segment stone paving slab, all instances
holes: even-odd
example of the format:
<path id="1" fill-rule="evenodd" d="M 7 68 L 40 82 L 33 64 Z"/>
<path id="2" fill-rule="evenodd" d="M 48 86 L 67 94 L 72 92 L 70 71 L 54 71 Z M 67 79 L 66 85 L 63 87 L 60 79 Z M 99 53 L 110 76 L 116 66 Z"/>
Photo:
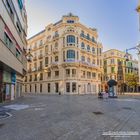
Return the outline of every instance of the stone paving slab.
<path id="1" fill-rule="evenodd" d="M 140 133 L 140 100 L 136 98 L 131 98 L 127 96 L 122 98 L 120 97 L 117 99 L 107 99 L 101 100 L 96 97 L 92 95 L 76 96 L 64 95 L 60 96 L 56 95 L 36 95 L 38 96 L 33 95 L 29 95 L 12 103 L 11 105 L 24 105 L 29 107 L 21 110 L 10 110 L 12 117 L 4 120 L 0 120 L 0 140 L 117 140 L 121 139 L 128 140 L 139 140 L 140 136 L 134 136 L 123 138 L 122 137 L 118 138 L 112 138 L 109 136 L 102 136 L 103 132 L 114 131 L 136 131 Z M 4 107 L 0 107 L 0 111 L 4 109 Z"/>

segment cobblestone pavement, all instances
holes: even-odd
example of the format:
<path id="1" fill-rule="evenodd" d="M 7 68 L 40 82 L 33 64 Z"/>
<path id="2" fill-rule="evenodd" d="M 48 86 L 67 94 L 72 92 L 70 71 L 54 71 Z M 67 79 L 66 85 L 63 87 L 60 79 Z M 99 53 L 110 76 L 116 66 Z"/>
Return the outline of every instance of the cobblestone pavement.
<path id="1" fill-rule="evenodd" d="M 79 95 L 60 95 L 62 96 L 56 95 L 28 95 L 13 102 L 9 104 L 16 106 L 21 105 L 25 105 L 29 107 L 16 110 L 11 108 L 9 109 L 3 106 L 0 107 L 0 111 L 5 111 L 9 112 L 12 116 L 8 118 L 2 119 L 0 121 L 0 140 L 140 140 L 140 136 L 121 137 L 117 137 L 103 136 L 103 132 L 109 132 L 107 131 L 116 132 L 135 132 L 140 133 L 140 97 L 134 97 L 124 96 L 117 99 L 102 99 L 104 100 L 99 99 L 95 96 L 91 95 L 77 96 Z"/>

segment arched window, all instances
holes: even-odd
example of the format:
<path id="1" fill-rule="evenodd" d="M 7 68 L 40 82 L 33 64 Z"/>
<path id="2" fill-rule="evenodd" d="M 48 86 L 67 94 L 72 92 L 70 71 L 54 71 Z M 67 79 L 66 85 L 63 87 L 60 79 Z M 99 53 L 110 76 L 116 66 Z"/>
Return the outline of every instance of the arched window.
<path id="1" fill-rule="evenodd" d="M 85 45 L 82 41 L 81 46 L 81 48 L 84 49 L 85 47 Z"/>
<path id="2" fill-rule="evenodd" d="M 87 49 L 87 51 L 90 52 L 90 46 L 88 44 Z"/>
<path id="3" fill-rule="evenodd" d="M 87 39 L 90 39 L 90 35 L 88 33 L 87 35 Z"/>
<path id="4" fill-rule="evenodd" d="M 73 50 L 68 50 L 67 53 L 67 59 L 75 59 L 75 51 Z"/>
<path id="5" fill-rule="evenodd" d="M 95 38 L 93 36 L 92 38 L 92 42 L 95 42 Z"/>
<path id="6" fill-rule="evenodd" d="M 71 35 L 68 35 L 67 38 L 67 43 L 75 43 L 75 36 Z"/>

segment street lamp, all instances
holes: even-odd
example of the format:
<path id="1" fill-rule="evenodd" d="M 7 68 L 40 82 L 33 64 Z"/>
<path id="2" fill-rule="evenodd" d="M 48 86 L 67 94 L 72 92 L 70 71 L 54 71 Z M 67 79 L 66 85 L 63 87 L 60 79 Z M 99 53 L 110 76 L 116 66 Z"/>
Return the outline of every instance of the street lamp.
<path id="1" fill-rule="evenodd" d="M 33 55 L 31 53 L 31 49 L 25 49 L 25 57 L 26 57 L 28 62 L 31 62 Z"/>

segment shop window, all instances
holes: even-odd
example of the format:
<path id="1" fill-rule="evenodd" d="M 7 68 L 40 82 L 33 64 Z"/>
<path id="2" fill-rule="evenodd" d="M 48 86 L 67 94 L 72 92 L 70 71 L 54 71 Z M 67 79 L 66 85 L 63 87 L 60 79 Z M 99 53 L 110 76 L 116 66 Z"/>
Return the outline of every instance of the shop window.
<path id="1" fill-rule="evenodd" d="M 42 84 L 40 84 L 40 94 L 42 91 Z"/>
<path id="2" fill-rule="evenodd" d="M 70 92 L 70 83 L 68 83 L 70 82 L 66 83 L 66 92 Z"/>
<path id="3" fill-rule="evenodd" d="M 58 93 L 59 91 L 59 84 L 57 83 L 55 83 L 55 92 Z"/>
<path id="4" fill-rule="evenodd" d="M 72 83 L 72 92 L 76 92 L 76 83 L 74 83 L 76 82 Z"/>
<path id="5" fill-rule="evenodd" d="M 48 84 L 48 93 L 50 93 L 50 86 L 51 86 L 49 82 Z"/>

